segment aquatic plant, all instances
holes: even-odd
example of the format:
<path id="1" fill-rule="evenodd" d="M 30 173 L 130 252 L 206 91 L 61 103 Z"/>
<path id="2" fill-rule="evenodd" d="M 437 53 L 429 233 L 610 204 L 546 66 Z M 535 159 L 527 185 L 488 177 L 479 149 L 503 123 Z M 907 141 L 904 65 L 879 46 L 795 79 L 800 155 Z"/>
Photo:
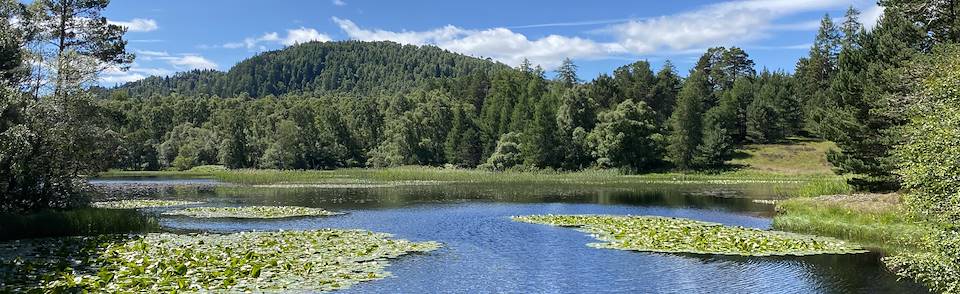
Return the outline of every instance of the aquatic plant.
<path id="1" fill-rule="evenodd" d="M 515 221 L 564 227 L 574 227 L 591 234 L 605 243 L 588 244 L 593 247 L 640 251 L 675 253 L 715 254 L 753 256 L 834 254 L 858 253 L 865 252 L 859 246 L 836 239 L 740 227 L 725 226 L 721 224 L 682 219 L 646 216 L 563 215 L 513 216 Z"/>
<path id="2" fill-rule="evenodd" d="M 211 292 L 260 292 L 327 291 L 345 288 L 360 282 L 383 278 L 390 274 L 384 271 L 389 259 L 415 252 L 428 252 L 440 247 L 440 243 L 389 239 L 390 235 L 359 230 L 324 229 L 313 231 L 249 232 L 220 235 L 214 234 L 179 235 L 166 233 L 137 236 L 112 236 L 25 240 L 0 244 L 0 292 L 128 292 L 132 293 Z"/>
<path id="3" fill-rule="evenodd" d="M 181 201 L 171 200 L 120 200 L 116 201 L 95 202 L 90 205 L 95 208 L 118 209 L 130 209 L 151 208 L 166 207 L 190 205 L 202 204 L 202 202 Z"/>
<path id="4" fill-rule="evenodd" d="M 266 219 L 296 217 L 311 216 L 328 216 L 342 214 L 317 208 L 313 208 L 292 206 L 245 206 L 241 207 L 194 207 L 164 212 L 163 215 L 178 216 L 185 216 L 197 218 L 253 218 Z"/>

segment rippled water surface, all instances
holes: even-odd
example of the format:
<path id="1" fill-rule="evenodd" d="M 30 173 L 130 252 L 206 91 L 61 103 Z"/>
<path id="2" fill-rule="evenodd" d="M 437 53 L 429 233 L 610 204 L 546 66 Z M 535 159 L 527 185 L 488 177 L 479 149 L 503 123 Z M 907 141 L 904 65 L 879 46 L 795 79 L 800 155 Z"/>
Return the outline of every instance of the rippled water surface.
<path id="1" fill-rule="evenodd" d="M 402 257 L 387 268 L 394 276 L 381 280 L 360 284 L 343 292 L 368 293 L 418 293 L 447 292 L 470 293 L 791 293 L 904 293 L 923 292 L 915 284 L 897 281 L 896 277 L 884 270 L 877 254 L 831 255 L 800 257 L 739 257 L 704 255 L 646 253 L 586 247 L 595 239 L 577 230 L 510 221 L 509 216 L 533 214 L 623 214 L 680 217 L 764 229 L 770 227 L 773 206 L 753 203 L 752 199 L 769 198 L 774 189 L 766 185 L 665 185 L 631 186 L 513 185 L 496 187 L 459 184 L 367 188 L 355 187 L 341 189 L 220 187 L 213 189 L 170 188 L 158 192 L 157 197 L 208 201 L 211 205 L 298 205 L 347 212 L 341 216 L 276 220 L 201 220 L 182 217 L 162 217 L 159 224 L 168 230 L 228 232 L 258 230 L 298 230 L 324 228 L 352 228 L 391 233 L 400 238 L 416 241 L 434 240 L 443 243 L 443 249 L 425 254 Z M 100 181 L 100 185 L 129 184 L 136 179 L 124 179 L 120 182 Z"/>

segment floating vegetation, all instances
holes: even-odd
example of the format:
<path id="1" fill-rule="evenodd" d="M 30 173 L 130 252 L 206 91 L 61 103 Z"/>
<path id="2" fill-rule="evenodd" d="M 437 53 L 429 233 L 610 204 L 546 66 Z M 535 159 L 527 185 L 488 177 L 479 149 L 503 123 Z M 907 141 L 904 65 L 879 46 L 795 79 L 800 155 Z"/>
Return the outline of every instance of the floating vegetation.
<path id="1" fill-rule="evenodd" d="M 120 200 L 114 201 L 95 202 L 90 205 L 95 208 L 118 209 L 129 209 L 152 208 L 166 207 L 190 205 L 202 204 L 202 202 L 179 201 L 171 200 Z"/>
<path id="2" fill-rule="evenodd" d="M 858 246 L 835 239 L 789 233 L 738 227 L 725 226 L 720 224 L 683 219 L 642 216 L 561 215 L 533 215 L 512 217 L 516 221 L 565 227 L 575 227 L 594 236 L 605 243 L 591 243 L 591 247 L 654 252 L 710 254 L 756 256 L 789 255 L 841 254 L 866 252 Z"/>
<path id="3" fill-rule="evenodd" d="M 326 291 L 346 288 L 357 283 L 386 277 L 390 274 L 384 271 L 389 259 L 415 252 L 428 252 L 441 247 L 437 242 L 414 243 L 409 241 L 389 239 L 390 235 L 359 230 L 326 229 L 314 231 L 247 232 L 222 235 L 216 234 L 183 235 L 169 234 L 152 234 L 128 237 L 85 237 L 22 241 L 0 244 L 0 292 L 128 292 L 132 293 L 211 292 L 261 292 Z"/>
<path id="4" fill-rule="evenodd" d="M 244 206 L 242 207 L 194 207 L 165 212 L 162 215 L 181 216 L 185 216 L 197 218 L 239 218 L 262 219 L 269 219 L 295 217 L 318 216 L 329 216 L 341 214 L 317 208 L 313 208 L 292 206 Z"/>

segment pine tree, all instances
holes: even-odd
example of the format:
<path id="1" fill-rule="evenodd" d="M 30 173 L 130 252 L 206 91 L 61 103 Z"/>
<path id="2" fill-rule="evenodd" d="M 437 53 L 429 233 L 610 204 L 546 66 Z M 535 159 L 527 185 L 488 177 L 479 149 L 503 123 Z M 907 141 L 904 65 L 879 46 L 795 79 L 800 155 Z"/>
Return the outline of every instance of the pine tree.
<path id="1" fill-rule="evenodd" d="M 563 86 L 568 87 L 572 87 L 580 82 L 577 76 L 577 67 L 570 58 L 565 58 L 560 65 L 556 71 L 557 75 L 557 79 Z"/>
<path id="2" fill-rule="evenodd" d="M 702 141 L 702 123 L 701 119 L 704 97 L 711 95 L 712 89 L 703 71 L 694 71 L 688 78 L 678 96 L 675 110 L 670 119 L 670 130 L 668 152 L 673 163 L 680 169 L 688 169 L 693 167 L 697 149 Z"/>
<path id="3" fill-rule="evenodd" d="M 522 152 L 525 158 L 524 165 L 531 167 L 558 167 L 563 155 L 557 153 L 558 146 L 561 146 L 558 136 L 558 130 L 556 116 L 555 89 L 551 94 L 543 97 L 539 100 L 535 110 L 533 119 L 523 134 L 524 138 L 522 146 Z"/>

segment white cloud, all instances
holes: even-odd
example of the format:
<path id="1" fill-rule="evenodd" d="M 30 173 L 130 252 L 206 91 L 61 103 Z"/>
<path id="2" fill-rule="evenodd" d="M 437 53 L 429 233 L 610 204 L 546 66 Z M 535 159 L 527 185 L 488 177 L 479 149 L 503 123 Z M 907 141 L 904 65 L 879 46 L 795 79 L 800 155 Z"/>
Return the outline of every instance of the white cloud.
<path id="1" fill-rule="evenodd" d="M 184 55 L 181 56 L 165 58 L 169 63 L 178 69 L 183 70 L 208 69 L 217 69 L 218 65 L 212 61 L 201 56 L 197 55 Z"/>
<path id="2" fill-rule="evenodd" d="M 766 37 L 770 31 L 779 27 L 772 23 L 780 17 L 798 13 L 841 7 L 850 2 L 835 0 L 810 0 L 806 1 L 786 0 L 746 0 L 719 3 L 705 6 L 693 11 L 640 21 L 634 21 L 612 26 L 604 30 L 614 35 L 625 48 L 636 54 L 643 54 L 663 49 L 677 50 L 700 46 L 702 47 L 734 44 Z"/>
<path id="3" fill-rule="evenodd" d="M 302 27 L 298 29 L 287 30 L 287 37 L 282 40 L 281 39 L 281 43 L 288 46 L 306 42 L 315 41 L 325 42 L 333 40 L 328 35 L 320 33 L 315 29 Z"/>
<path id="4" fill-rule="evenodd" d="M 109 68 L 103 72 L 99 78 L 99 82 L 103 85 L 111 86 L 114 85 L 141 80 L 149 76 L 155 76 L 168 75 L 172 73 L 171 70 L 159 68 L 146 68 L 142 67 L 137 64 L 133 64 L 127 71 L 122 71 L 117 68 Z"/>
<path id="5" fill-rule="evenodd" d="M 884 6 L 874 5 L 865 10 L 861 13 L 860 20 L 866 28 L 871 29 L 876 26 L 877 23 L 882 16 L 884 12 Z"/>
<path id="6" fill-rule="evenodd" d="M 336 6 L 345 6 L 348 4 L 345 1 L 341 0 L 332 0 L 332 4 Z"/>
<path id="7" fill-rule="evenodd" d="M 334 17 L 333 20 L 351 39 L 368 41 L 387 40 L 403 44 L 424 45 L 433 45 L 456 52 L 481 57 L 489 57 L 511 65 L 518 65 L 526 57 L 536 64 L 549 68 L 559 65 L 563 58 L 597 58 L 625 52 L 619 44 L 599 43 L 585 38 L 551 35 L 532 40 L 523 35 L 504 28 L 496 28 L 481 30 L 469 30 L 450 25 L 444 27 L 426 31 L 407 31 L 397 32 L 375 29 L 374 30 L 361 28 L 352 21 Z"/>
<path id="8" fill-rule="evenodd" d="M 766 37 L 775 30 L 809 30 L 819 23 L 776 24 L 775 22 L 788 15 L 842 7 L 850 3 L 844 0 L 740 0 L 708 5 L 689 11 L 672 15 L 636 20 L 604 20 L 527 25 L 514 28 L 612 24 L 595 32 L 613 36 L 613 41 L 603 42 L 572 36 L 550 35 L 536 39 L 530 39 L 525 35 L 506 28 L 494 28 L 479 30 L 465 29 L 451 25 L 424 31 L 396 31 L 362 28 L 350 20 L 333 17 L 333 21 L 352 39 L 369 41 L 386 40 L 404 44 L 433 45 L 449 50 L 475 56 L 489 57 L 511 65 L 517 65 L 525 58 L 549 68 L 556 66 L 565 58 L 588 59 L 617 58 L 626 55 L 661 55 L 694 50 L 700 52 L 706 47 L 738 44 Z"/>
<path id="9" fill-rule="evenodd" d="M 152 19 L 135 18 L 135 19 L 128 21 L 114 21 L 112 20 L 108 22 L 115 25 L 123 26 L 127 28 L 129 32 L 148 32 L 153 31 L 159 29 L 156 21 Z"/>
<path id="10" fill-rule="evenodd" d="M 249 50 L 258 50 L 263 51 L 267 49 L 262 43 L 276 43 L 288 46 L 313 41 L 319 41 L 324 42 L 333 40 L 330 36 L 320 33 L 315 29 L 302 27 L 300 28 L 287 30 L 287 35 L 283 38 L 276 32 L 270 32 L 256 38 L 247 38 L 240 42 L 227 43 L 223 45 L 224 48 L 233 49 L 246 48 Z"/>

